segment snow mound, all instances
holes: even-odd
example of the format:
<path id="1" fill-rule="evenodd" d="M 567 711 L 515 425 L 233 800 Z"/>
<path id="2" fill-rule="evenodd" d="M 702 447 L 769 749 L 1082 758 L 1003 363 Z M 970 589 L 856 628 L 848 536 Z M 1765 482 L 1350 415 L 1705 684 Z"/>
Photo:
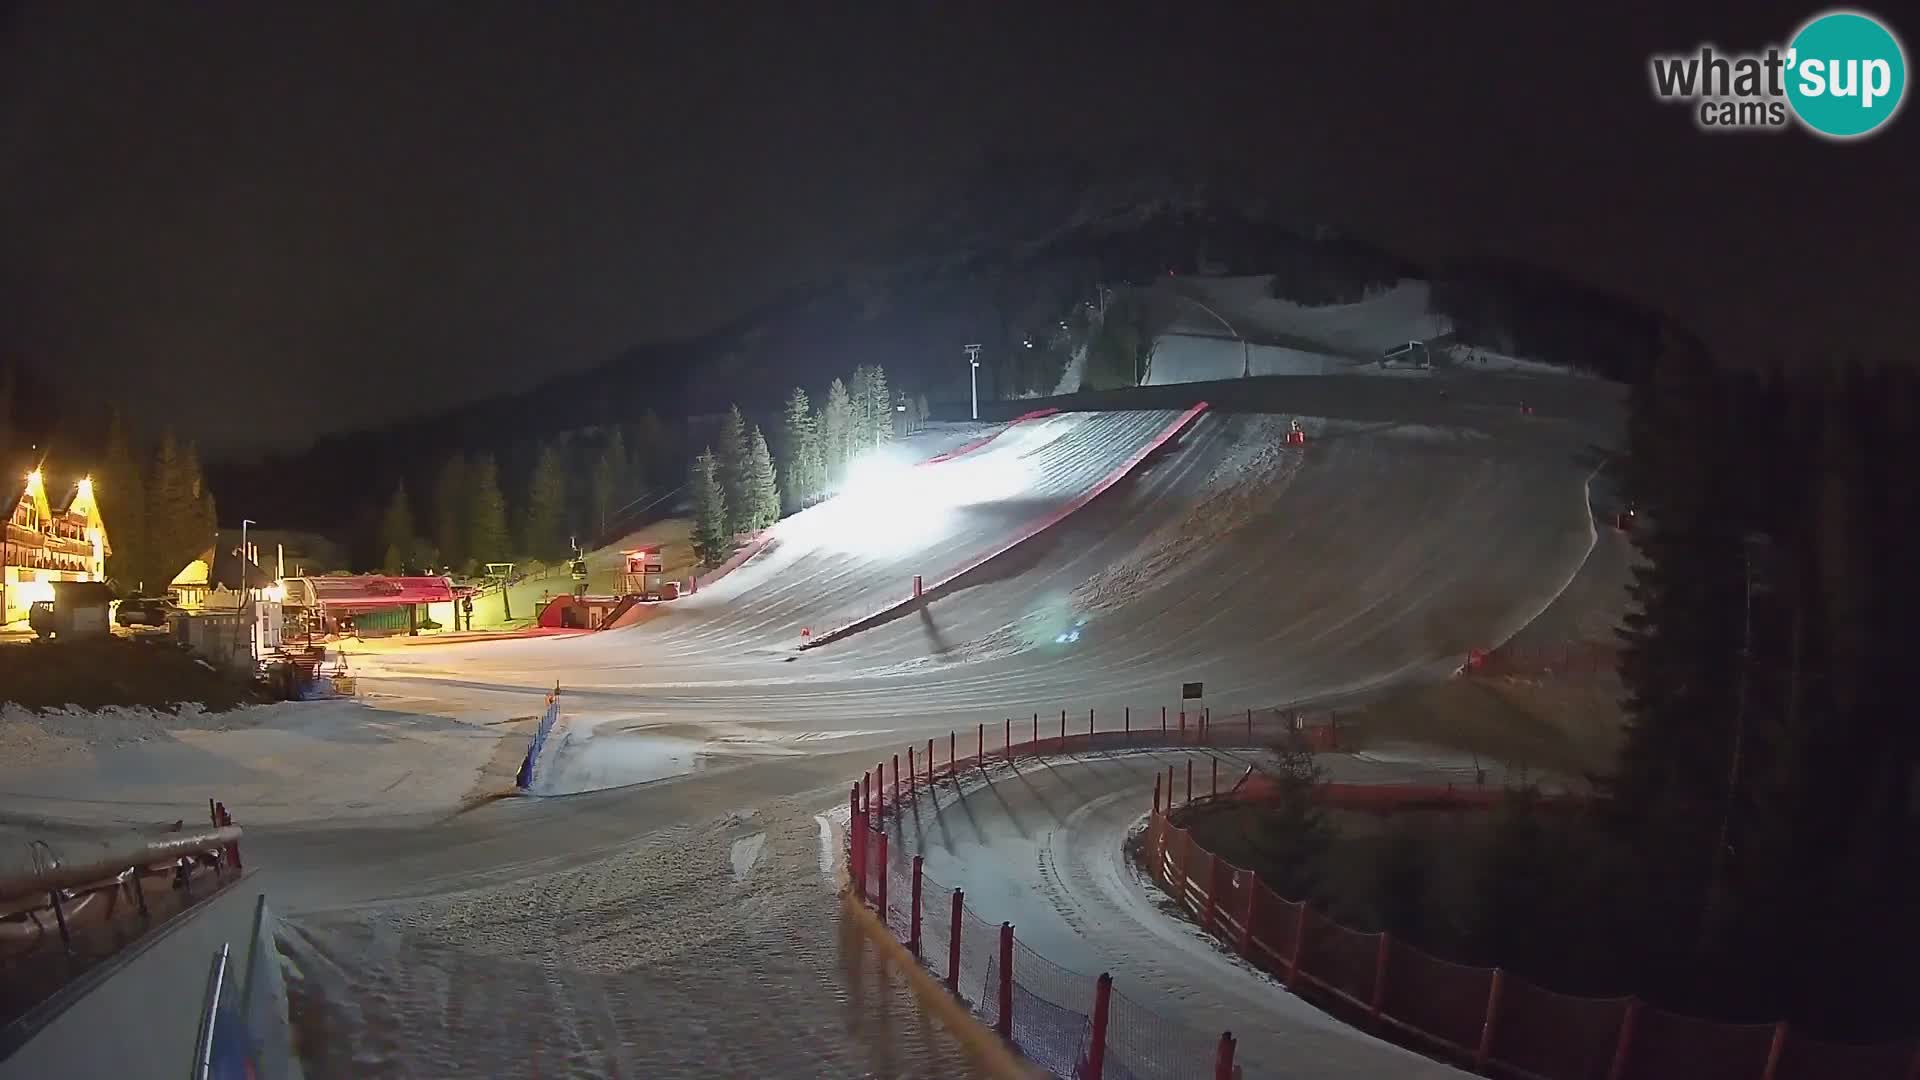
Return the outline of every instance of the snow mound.
<path id="1" fill-rule="evenodd" d="M 17 767 L 53 760 L 70 752 L 103 746 L 118 746 L 165 738 L 175 730 L 222 730 L 251 727 L 257 722 L 248 709 L 210 714 L 197 704 L 187 704 L 174 711 L 141 706 L 109 706 L 93 710 L 69 707 L 37 711 L 16 705 L 0 706 L 0 756 Z"/>

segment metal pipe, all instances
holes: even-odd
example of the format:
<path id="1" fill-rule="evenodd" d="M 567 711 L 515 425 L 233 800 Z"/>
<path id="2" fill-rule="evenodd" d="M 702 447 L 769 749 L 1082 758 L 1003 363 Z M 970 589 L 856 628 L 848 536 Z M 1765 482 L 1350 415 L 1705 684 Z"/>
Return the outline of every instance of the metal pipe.
<path id="1" fill-rule="evenodd" d="M 240 839 L 243 830 L 237 825 L 181 833 L 168 838 L 111 850 L 109 854 L 85 863 L 65 865 L 0 878 L 0 901 L 53 890 L 90 884 L 114 877 L 130 867 L 157 865 L 188 855 L 217 852 Z"/>

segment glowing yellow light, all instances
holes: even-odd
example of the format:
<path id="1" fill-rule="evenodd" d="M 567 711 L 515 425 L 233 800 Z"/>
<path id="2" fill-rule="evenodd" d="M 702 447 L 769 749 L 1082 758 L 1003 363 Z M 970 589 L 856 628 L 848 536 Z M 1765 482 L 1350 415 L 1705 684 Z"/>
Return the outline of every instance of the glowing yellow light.
<path id="1" fill-rule="evenodd" d="M 27 473 L 26 482 L 29 490 L 37 492 L 41 489 L 43 481 L 42 472 L 37 468 Z"/>
<path id="2" fill-rule="evenodd" d="M 91 476 L 83 476 L 79 482 L 78 491 L 79 497 L 87 500 L 91 500 L 93 496 L 93 490 Z"/>

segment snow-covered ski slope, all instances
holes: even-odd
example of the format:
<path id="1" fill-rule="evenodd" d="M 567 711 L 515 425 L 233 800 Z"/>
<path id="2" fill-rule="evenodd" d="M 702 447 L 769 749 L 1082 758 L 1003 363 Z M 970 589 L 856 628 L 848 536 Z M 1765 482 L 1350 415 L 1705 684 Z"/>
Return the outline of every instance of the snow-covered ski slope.
<path id="1" fill-rule="evenodd" d="M 1153 411 L 1071 414 L 1021 425 L 950 463 L 872 477 L 877 496 L 819 507 L 782 524 L 775 548 L 709 589 L 630 629 L 571 637 L 387 648 L 355 658 L 366 703 L 311 718 L 112 748 L 61 766 L 0 770 L 4 809 L 96 820 L 177 818 L 220 796 L 249 828 L 249 862 L 293 922 L 294 992 L 304 1031 L 331 1047 L 311 1075 L 811 1075 L 896 1071 L 901 1053 L 945 1076 L 965 1069 L 908 1004 L 865 971 L 862 946 L 836 937 L 817 816 L 844 804 L 846 782 L 881 756 L 1009 715 L 1176 704 L 1180 682 L 1205 680 L 1208 701 L 1225 707 L 1336 698 L 1450 670 L 1467 648 L 1501 640 L 1543 608 L 1579 568 L 1593 539 L 1583 492 L 1594 445 L 1612 439 L 1619 405 L 1593 383 L 1452 373 L 1436 380 L 1320 377 L 1142 390 Z M 1215 407 L 1099 499 L 908 616 L 818 650 L 797 651 L 799 627 L 903 594 L 917 572 L 932 580 L 1074 497 L 1202 396 Z M 526 736 L 508 718 L 532 716 L 556 681 L 563 689 L 555 775 L 572 798 L 485 800 L 487 767 L 510 778 Z M 1269 1016 L 1257 995 L 1234 993 L 1218 1026 L 1246 1030 L 1296 1015 L 1277 989 Z M 1375 1041 L 1333 1025 L 1313 1043 L 1318 1060 L 1374 1061 Z M 1051 800 L 1021 817 L 1027 829 L 1058 830 L 1075 807 Z M 1178 993 L 1173 979 L 1139 989 L 1146 1005 Z M 1310 432 L 1306 448 L 1283 446 L 1291 419 Z M 387 799 L 401 815 L 373 822 Z M 872 1022 L 887 1001 L 892 1025 Z"/>
<path id="2" fill-rule="evenodd" d="M 1384 351 L 1412 341 L 1434 341 L 1451 332 L 1451 319 L 1431 309 L 1429 283 L 1410 279 L 1351 304 L 1306 306 L 1271 297 L 1271 276 L 1165 278 L 1140 292 L 1168 321 L 1159 336 L 1145 383 L 1156 386 L 1255 377 L 1347 374 L 1424 377 L 1429 372 L 1379 366 Z M 1565 376 L 1566 368 L 1459 346 L 1436 346 L 1434 362 L 1484 372 L 1500 371 Z M 1077 379 L 1062 382 L 1062 392 L 1079 388 Z"/>

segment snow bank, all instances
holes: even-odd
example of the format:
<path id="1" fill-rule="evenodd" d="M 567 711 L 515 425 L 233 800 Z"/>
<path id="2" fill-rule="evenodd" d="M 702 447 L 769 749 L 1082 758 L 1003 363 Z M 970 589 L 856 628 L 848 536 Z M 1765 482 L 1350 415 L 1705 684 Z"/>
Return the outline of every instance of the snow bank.
<path id="1" fill-rule="evenodd" d="M 184 705 L 176 712 L 148 707 L 110 706 L 95 710 L 76 708 L 52 709 L 40 712 L 10 704 L 0 708 L 0 755 L 13 767 L 32 765 L 88 748 L 122 746 L 160 738 L 181 730 L 219 731 L 250 727 L 257 723 L 257 709 L 243 709 L 210 714 L 196 704 Z"/>

